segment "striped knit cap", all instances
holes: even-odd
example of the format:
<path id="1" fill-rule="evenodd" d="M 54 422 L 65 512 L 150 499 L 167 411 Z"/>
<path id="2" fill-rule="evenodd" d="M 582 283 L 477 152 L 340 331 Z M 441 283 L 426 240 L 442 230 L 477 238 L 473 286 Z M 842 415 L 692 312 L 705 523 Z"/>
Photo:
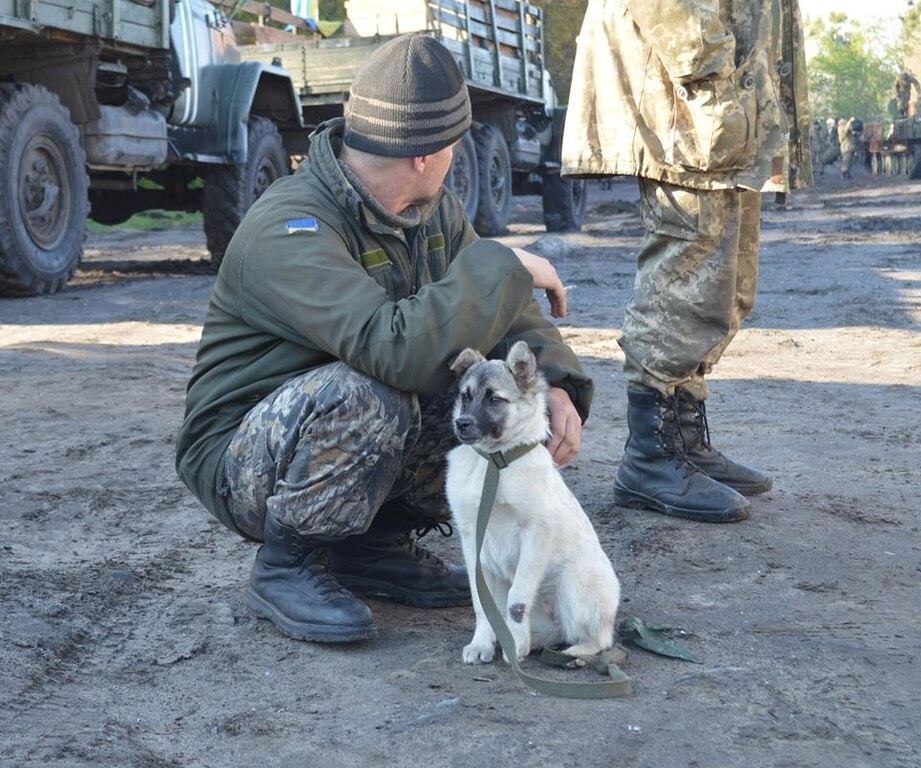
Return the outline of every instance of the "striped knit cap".
<path id="1" fill-rule="evenodd" d="M 401 36 L 389 41 L 376 50 L 356 74 L 344 112 L 345 118 L 344 142 L 350 147 L 380 156 L 411 157 L 433 154 L 460 139 L 471 125 L 471 110 L 468 92 L 463 75 L 448 49 L 432 37 L 417 34 Z"/>

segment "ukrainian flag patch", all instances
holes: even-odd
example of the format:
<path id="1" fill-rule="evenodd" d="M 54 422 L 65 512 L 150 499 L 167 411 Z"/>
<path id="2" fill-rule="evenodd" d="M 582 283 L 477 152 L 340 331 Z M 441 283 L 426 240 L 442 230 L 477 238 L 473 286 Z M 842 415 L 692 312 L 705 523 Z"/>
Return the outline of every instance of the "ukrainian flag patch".
<path id="1" fill-rule="evenodd" d="M 313 217 L 306 218 L 293 219 L 286 221 L 286 234 L 290 235 L 305 232 L 316 232 L 320 229 L 317 219 Z"/>

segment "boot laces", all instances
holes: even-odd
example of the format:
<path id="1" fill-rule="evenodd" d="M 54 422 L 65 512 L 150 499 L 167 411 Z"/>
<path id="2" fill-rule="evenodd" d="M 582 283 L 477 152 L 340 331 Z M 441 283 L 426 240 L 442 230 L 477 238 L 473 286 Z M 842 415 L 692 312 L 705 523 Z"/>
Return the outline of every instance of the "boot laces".
<path id="1" fill-rule="evenodd" d="M 316 589 L 320 596 L 324 598 L 345 597 L 351 598 L 352 594 L 342 586 L 328 570 L 327 556 L 325 550 L 316 549 L 307 553 L 299 569 L 302 574 L 310 574 L 313 578 Z"/>
<path id="2" fill-rule="evenodd" d="M 684 470 L 686 476 L 697 469 L 689 460 L 688 455 L 689 447 L 680 423 L 680 407 L 677 395 L 666 398 L 658 432 L 662 439 L 660 446 L 674 462 L 676 467 Z"/>
<path id="3" fill-rule="evenodd" d="M 417 539 L 421 539 L 429 533 L 433 531 L 436 531 L 444 537 L 449 537 L 453 535 L 453 528 L 450 523 L 443 521 L 433 523 L 424 525 L 414 529 Z"/>
<path id="4" fill-rule="evenodd" d="M 444 568 L 444 563 L 439 557 L 420 545 L 410 536 L 410 532 L 406 531 L 397 538 L 397 543 L 406 549 L 412 558 L 420 562 L 428 562 L 440 568 Z M 437 530 L 444 535 L 451 535 L 444 533 L 444 527 L 453 532 L 453 530 L 448 523 L 437 523 L 433 525 L 422 526 L 415 531 L 417 538 L 419 538 L 432 530 Z M 422 535 L 418 531 L 423 531 Z"/>
<path id="5" fill-rule="evenodd" d="M 699 401 L 689 393 L 681 391 L 679 395 L 690 407 L 694 413 L 694 420 L 697 433 L 696 438 L 705 449 L 709 450 L 712 448 L 705 401 L 701 400 Z"/>

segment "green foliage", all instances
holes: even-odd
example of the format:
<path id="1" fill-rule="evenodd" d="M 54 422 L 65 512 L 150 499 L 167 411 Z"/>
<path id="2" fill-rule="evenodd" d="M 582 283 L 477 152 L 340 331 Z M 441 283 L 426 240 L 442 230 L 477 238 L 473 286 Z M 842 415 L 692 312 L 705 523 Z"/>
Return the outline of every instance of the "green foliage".
<path id="1" fill-rule="evenodd" d="M 897 45 L 897 53 L 901 68 L 906 69 L 921 78 L 921 3 L 909 1 L 905 13 L 901 15 L 900 20 L 901 24 L 899 38 Z"/>
<path id="2" fill-rule="evenodd" d="M 101 233 L 124 230 L 149 230 L 154 231 L 180 227 L 202 227 L 202 214 L 177 211 L 151 210 L 135 214 L 123 223 L 112 225 L 104 225 L 90 219 L 87 220 L 87 230 L 92 233 Z"/>
<path id="3" fill-rule="evenodd" d="M 344 0 L 320 0 L 319 5 L 319 15 L 321 19 L 329 21 L 334 20 L 342 21 L 345 17 L 345 7 Z"/>
<path id="4" fill-rule="evenodd" d="M 576 38 L 579 32 L 588 0 L 545 0 L 538 3 L 544 9 L 544 26 L 546 65 L 551 74 L 555 90 L 561 102 L 566 103 L 568 99 L 576 48 Z"/>
<path id="5" fill-rule="evenodd" d="M 897 49 L 888 43 L 882 31 L 878 26 L 852 20 L 842 13 L 832 13 L 827 18 L 815 20 L 809 24 L 807 32 L 815 52 L 807 64 L 813 115 L 817 117 L 859 117 L 864 120 L 876 118 L 884 114 L 886 106 L 894 93 L 894 81 L 899 72 Z"/>

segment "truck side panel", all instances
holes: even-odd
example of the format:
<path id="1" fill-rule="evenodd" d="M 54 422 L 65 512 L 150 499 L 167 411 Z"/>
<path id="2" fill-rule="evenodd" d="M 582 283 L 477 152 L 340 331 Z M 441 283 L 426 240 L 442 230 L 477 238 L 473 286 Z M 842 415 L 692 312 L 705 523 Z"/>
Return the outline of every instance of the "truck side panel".
<path id="1" fill-rule="evenodd" d="M 148 48 L 165 48 L 163 22 L 164 18 L 163 5 L 171 0 L 152 0 L 145 2 L 138 0 L 103 0 L 96 2 L 89 0 L 0 0 L 0 24 L 8 24 L 52 35 L 57 31 L 97 38 L 123 44 Z"/>

